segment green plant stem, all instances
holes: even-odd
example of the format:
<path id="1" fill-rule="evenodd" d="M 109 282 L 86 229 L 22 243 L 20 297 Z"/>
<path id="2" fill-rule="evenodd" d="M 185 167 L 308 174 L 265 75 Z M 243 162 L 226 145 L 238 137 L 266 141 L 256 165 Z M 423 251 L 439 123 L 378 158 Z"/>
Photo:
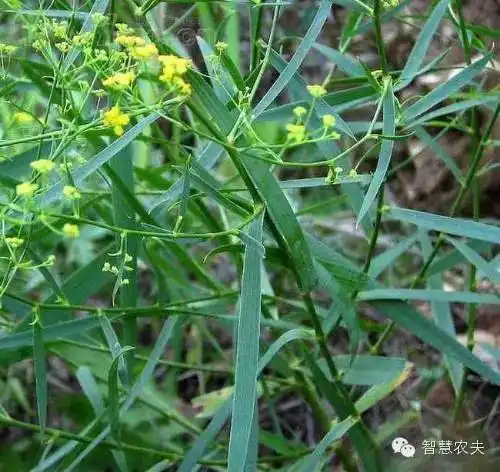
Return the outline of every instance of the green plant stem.
<path id="1" fill-rule="evenodd" d="M 377 247 L 377 243 L 380 232 L 383 213 L 384 197 L 384 187 L 382 186 L 379 192 L 377 206 L 376 214 L 376 218 L 374 227 L 370 241 L 369 248 L 365 263 L 363 269 L 363 273 L 366 274 L 368 273 Z"/>
<path id="2" fill-rule="evenodd" d="M 384 75 L 385 75 L 389 72 L 389 68 L 388 63 L 386 50 L 383 38 L 381 17 L 382 9 L 381 0 L 374 0 L 373 16 L 375 28 L 375 32 L 377 48 L 381 64 L 381 68 Z"/>
<path id="3" fill-rule="evenodd" d="M 469 66 L 472 64 L 472 52 L 465 21 L 462 0 L 455 0 L 456 7 L 459 17 L 459 23 L 466 61 Z M 469 303 L 468 308 L 467 325 L 467 347 L 472 353 L 475 343 L 474 337 L 476 328 L 477 306 Z M 456 398 L 453 419 L 455 425 L 459 422 L 466 395 L 466 373 L 464 373 L 459 391 Z M 478 149 L 481 145 L 481 140 L 478 117 L 475 106 L 471 111 L 471 127 L 474 131 L 471 158 L 471 167 L 474 163 L 474 149 Z M 474 172 L 471 182 L 473 197 L 473 219 L 478 222 L 480 214 L 480 195 L 477 176 Z M 475 265 L 470 263 L 468 277 L 468 287 L 470 292 L 477 291 L 476 276 L 477 271 Z"/>

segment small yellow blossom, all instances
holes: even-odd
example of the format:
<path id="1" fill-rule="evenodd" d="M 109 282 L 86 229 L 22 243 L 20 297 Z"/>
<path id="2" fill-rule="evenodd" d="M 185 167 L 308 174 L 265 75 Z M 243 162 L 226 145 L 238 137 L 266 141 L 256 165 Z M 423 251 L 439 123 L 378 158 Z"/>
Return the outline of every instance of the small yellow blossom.
<path id="1" fill-rule="evenodd" d="M 40 159 L 30 163 L 30 167 L 35 170 L 41 174 L 46 174 L 50 172 L 54 169 L 55 165 L 54 162 L 48 159 Z"/>
<path id="2" fill-rule="evenodd" d="M 328 129 L 332 128 L 335 126 L 336 120 L 335 116 L 331 115 L 332 114 L 327 114 L 322 117 L 323 126 Z"/>
<path id="3" fill-rule="evenodd" d="M 53 33 L 56 38 L 60 39 L 64 39 L 67 35 L 68 23 L 64 21 L 65 22 L 58 22 L 54 20 L 52 26 Z"/>
<path id="4" fill-rule="evenodd" d="M 69 185 L 65 185 L 63 189 L 63 195 L 69 199 L 74 200 L 80 199 L 81 195 L 79 191 L 74 187 Z"/>
<path id="5" fill-rule="evenodd" d="M 191 85 L 185 82 L 182 78 L 178 77 L 175 77 L 173 81 L 173 85 L 177 88 L 180 94 L 183 95 L 187 96 L 191 94 L 192 88 L 191 90 Z"/>
<path id="6" fill-rule="evenodd" d="M 304 141 L 306 137 L 306 131 L 305 126 L 301 125 L 293 124 L 287 124 L 286 128 L 288 132 L 288 140 L 293 141 L 299 143 Z"/>
<path id="7" fill-rule="evenodd" d="M 95 26 L 100 26 L 105 24 L 108 22 L 108 18 L 104 15 L 101 13 L 97 12 L 91 15 L 92 21 L 93 21 Z"/>
<path id="8" fill-rule="evenodd" d="M 66 223 L 63 227 L 63 233 L 69 238 L 70 238 L 74 239 L 79 237 L 80 233 L 80 231 L 77 225 Z"/>
<path id="9" fill-rule="evenodd" d="M 60 42 L 55 44 L 56 48 L 62 52 L 64 53 L 68 51 L 70 47 L 68 43 L 64 41 L 65 42 Z"/>
<path id="10" fill-rule="evenodd" d="M 116 37 L 115 42 L 118 44 L 125 47 L 131 47 L 144 46 L 146 45 L 146 41 L 142 38 L 138 36 L 132 36 L 120 34 Z"/>
<path id="11" fill-rule="evenodd" d="M 383 9 L 388 10 L 394 8 L 398 6 L 400 2 L 400 0 L 382 0 L 381 4 Z"/>
<path id="12" fill-rule="evenodd" d="M 297 106 L 299 107 L 295 107 L 293 111 L 294 115 L 298 118 L 300 118 L 306 114 L 307 113 L 307 109 L 306 108 L 302 106 Z"/>
<path id="13" fill-rule="evenodd" d="M 307 89 L 311 95 L 315 98 L 319 98 L 323 96 L 327 93 L 326 89 L 321 85 L 309 85 L 308 84 Z"/>
<path id="14" fill-rule="evenodd" d="M 124 73 L 120 72 L 116 73 L 103 81 L 103 86 L 118 90 L 124 90 L 132 84 L 136 77 L 134 72 L 129 71 Z"/>
<path id="15" fill-rule="evenodd" d="M 28 197 L 32 197 L 35 192 L 38 188 L 38 186 L 39 185 L 26 182 L 19 184 L 16 187 L 16 195 L 19 196 Z"/>
<path id="16" fill-rule="evenodd" d="M 30 123 L 34 121 L 34 119 L 32 115 L 26 112 L 17 112 L 13 114 L 14 121 L 15 121 L 21 124 L 25 124 Z"/>
<path id="17" fill-rule="evenodd" d="M 130 53 L 132 57 L 138 60 L 146 60 L 158 56 L 158 51 L 157 47 L 153 44 L 148 44 L 141 46 L 135 46 L 130 48 Z"/>
<path id="18" fill-rule="evenodd" d="M 88 32 L 76 35 L 72 38 L 73 45 L 77 46 L 85 46 L 91 43 L 93 35 L 89 32 Z"/>
<path id="19" fill-rule="evenodd" d="M 4 54 L 8 56 L 13 54 L 18 48 L 16 46 L 10 45 L 4 43 L 0 43 L 0 55 L 4 55 Z"/>
<path id="20" fill-rule="evenodd" d="M 220 41 L 215 44 L 215 48 L 220 54 L 228 49 L 228 44 Z"/>
<path id="21" fill-rule="evenodd" d="M 351 169 L 348 174 L 348 175 L 350 178 L 354 178 L 358 177 L 357 171 L 355 169 Z"/>
<path id="22" fill-rule="evenodd" d="M 21 246 L 24 242 L 24 240 L 20 238 L 14 237 L 7 237 L 9 238 L 5 238 L 6 243 L 12 248 L 15 249 Z"/>
<path id="23" fill-rule="evenodd" d="M 180 77 L 184 75 L 187 71 L 191 63 L 190 60 L 173 55 L 162 55 L 157 59 L 162 63 L 163 67 L 162 75 L 160 76 L 160 80 L 167 82 L 171 82 L 175 77 Z"/>
<path id="24" fill-rule="evenodd" d="M 114 106 L 114 107 L 104 113 L 103 118 L 103 122 L 104 126 L 109 127 L 113 127 L 114 134 L 120 137 L 124 132 L 124 126 L 128 125 L 130 121 L 130 115 L 122 113 L 118 106 Z"/>

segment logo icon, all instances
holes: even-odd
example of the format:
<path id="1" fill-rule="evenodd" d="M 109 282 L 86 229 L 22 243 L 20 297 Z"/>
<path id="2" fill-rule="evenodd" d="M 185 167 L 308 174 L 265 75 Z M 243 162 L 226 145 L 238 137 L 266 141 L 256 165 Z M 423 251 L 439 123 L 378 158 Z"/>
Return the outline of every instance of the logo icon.
<path id="1" fill-rule="evenodd" d="M 398 437 L 393 440 L 391 445 L 393 450 L 395 454 L 400 454 L 406 458 L 412 458 L 415 454 L 416 451 L 414 446 L 410 444 L 407 439 L 402 437 Z"/>

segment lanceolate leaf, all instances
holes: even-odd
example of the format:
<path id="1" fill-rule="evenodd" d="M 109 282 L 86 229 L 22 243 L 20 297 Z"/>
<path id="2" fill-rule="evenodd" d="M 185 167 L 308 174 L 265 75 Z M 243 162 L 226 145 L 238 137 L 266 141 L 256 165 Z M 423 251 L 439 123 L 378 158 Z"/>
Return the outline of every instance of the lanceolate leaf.
<path id="1" fill-rule="evenodd" d="M 409 56 L 401 76 L 403 84 L 407 85 L 416 75 L 426 55 L 434 35 L 442 19 L 446 12 L 450 0 L 441 0 L 436 6 L 419 35 L 419 36 Z"/>
<path id="2" fill-rule="evenodd" d="M 250 433 L 256 433 L 253 426 L 254 416 L 258 414 L 255 409 L 257 397 L 257 375 L 259 351 L 261 300 L 261 275 L 262 253 L 256 245 L 249 242 L 246 247 L 239 307 L 236 352 L 236 367 L 230 440 L 229 444 L 228 467 L 229 472 L 236 472 L 244 470 L 250 445 L 253 440 Z M 262 241 L 263 213 L 250 225 L 249 236 L 259 243 Z"/>
<path id="3" fill-rule="evenodd" d="M 383 139 L 376 170 L 365 197 L 357 219 L 358 225 L 369 210 L 377 195 L 384 183 L 389 166 L 394 146 L 394 140 Z M 391 136 L 395 135 L 395 124 L 396 120 L 395 113 L 395 101 L 392 84 L 392 81 L 389 81 L 383 99 L 383 134 L 387 136 Z"/>
<path id="4" fill-rule="evenodd" d="M 473 64 L 466 68 L 450 79 L 437 87 L 431 92 L 422 98 L 413 105 L 406 109 L 403 116 L 405 123 L 421 115 L 433 107 L 437 105 L 462 88 L 472 81 L 473 78 L 481 72 L 492 58 L 491 52 Z"/>
<path id="5" fill-rule="evenodd" d="M 473 239 L 490 242 L 496 244 L 500 243 L 500 228 L 487 224 L 459 218 L 452 218 L 413 210 L 397 208 L 392 208 L 389 214 L 394 219 L 408 223 L 414 224 L 419 227 Z"/>
<path id="6" fill-rule="evenodd" d="M 269 107 L 284 89 L 287 85 L 300 66 L 302 62 L 314 44 L 320 32 L 330 13 L 333 0 L 322 0 L 316 15 L 308 31 L 291 60 L 279 77 L 265 95 L 255 107 L 253 113 L 253 118 L 256 118 Z"/>

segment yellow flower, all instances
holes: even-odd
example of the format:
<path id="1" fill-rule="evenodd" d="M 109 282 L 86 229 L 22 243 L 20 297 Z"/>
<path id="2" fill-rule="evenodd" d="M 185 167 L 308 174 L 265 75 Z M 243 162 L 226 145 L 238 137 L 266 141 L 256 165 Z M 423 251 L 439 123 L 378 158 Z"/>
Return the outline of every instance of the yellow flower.
<path id="1" fill-rule="evenodd" d="M 394 8 L 398 6 L 400 2 L 399 0 L 382 0 L 382 7 L 387 10 L 390 9 Z"/>
<path id="2" fill-rule="evenodd" d="M 288 140 L 294 141 L 299 143 L 304 141 L 306 137 L 306 130 L 304 125 L 291 124 L 287 124 L 286 128 L 288 132 Z"/>
<path id="3" fill-rule="evenodd" d="M 146 42 L 143 38 L 136 36 L 131 36 L 124 34 L 118 34 L 118 35 L 115 40 L 116 43 L 122 46 L 129 47 L 139 46 L 143 46 L 147 43 Z"/>
<path id="4" fill-rule="evenodd" d="M 16 187 L 16 195 L 19 196 L 28 197 L 32 197 L 35 192 L 38 188 L 38 186 L 39 185 L 26 182 L 19 184 Z"/>
<path id="5" fill-rule="evenodd" d="M 92 33 L 88 32 L 76 35 L 72 38 L 72 40 L 73 44 L 77 46 L 84 46 L 89 44 L 92 40 Z"/>
<path id="6" fill-rule="evenodd" d="M 182 78 L 178 77 L 175 77 L 173 81 L 174 86 L 178 89 L 180 94 L 183 95 L 187 96 L 191 94 L 191 85 L 185 82 Z"/>
<path id="7" fill-rule="evenodd" d="M 355 169 L 351 169 L 348 174 L 349 177 L 352 178 L 356 178 L 358 175 L 356 170 Z"/>
<path id="8" fill-rule="evenodd" d="M 103 86 L 111 88 L 118 90 L 123 90 L 130 86 L 134 82 L 136 75 L 130 71 L 125 73 L 121 72 L 116 73 L 103 81 Z"/>
<path id="9" fill-rule="evenodd" d="M 66 38 L 67 34 L 68 24 L 66 21 L 62 22 L 58 22 L 54 20 L 52 26 L 53 32 L 55 37 L 59 39 L 63 39 Z"/>
<path id="10" fill-rule="evenodd" d="M 60 50 L 60 51 L 65 53 L 66 52 L 69 50 L 69 45 L 66 41 L 58 43 L 55 44 L 56 48 Z"/>
<path id="11" fill-rule="evenodd" d="M 130 121 L 130 115 L 122 113 L 118 106 L 114 106 L 114 107 L 104 113 L 103 118 L 103 122 L 104 126 L 109 127 L 113 127 L 114 134 L 120 137 L 124 132 L 124 126 L 128 125 Z"/>
<path id="12" fill-rule="evenodd" d="M 69 185 L 65 185 L 63 189 L 63 193 L 65 197 L 72 200 L 76 200 L 82 197 L 80 193 L 75 187 Z"/>
<path id="13" fill-rule="evenodd" d="M 327 92 L 325 88 L 321 85 L 309 85 L 308 84 L 307 89 L 309 92 L 314 98 L 318 98 L 324 96 Z"/>
<path id="14" fill-rule="evenodd" d="M 307 109 L 306 108 L 302 106 L 297 106 L 299 107 L 295 107 L 293 111 L 294 115 L 298 118 L 300 118 L 306 114 L 307 113 Z"/>
<path id="15" fill-rule="evenodd" d="M 157 47 L 153 44 L 148 44 L 141 46 L 135 46 L 130 48 L 130 52 L 133 58 L 140 60 L 146 60 L 158 55 L 158 51 Z"/>
<path id="16" fill-rule="evenodd" d="M 28 113 L 24 112 L 17 112 L 15 113 L 14 113 L 13 117 L 15 121 L 21 124 L 25 124 L 33 122 L 34 120 L 33 116 Z"/>
<path id="17" fill-rule="evenodd" d="M 335 126 L 336 120 L 335 116 L 331 115 L 332 114 L 327 114 L 322 117 L 323 126 L 328 129 L 332 128 Z"/>
<path id="18" fill-rule="evenodd" d="M 0 43 L 0 55 L 2 55 L 4 54 L 8 56 L 13 54 L 18 48 L 16 46 L 10 45 L 4 43 Z"/>
<path id="19" fill-rule="evenodd" d="M 40 159 L 30 163 L 30 167 L 35 170 L 41 174 L 46 174 L 50 172 L 54 169 L 55 165 L 54 162 L 48 159 Z"/>
<path id="20" fill-rule="evenodd" d="M 20 238 L 14 237 L 7 237 L 9 238 L 5 238 L 6 243 L 12 248 L 15 249 L 21 246 L 24 242 L 24 240 Z"/>
<path id="21" fill-rule="evenodd" d="M 176 77 L 180 77 L 186 73 L 191 63 L 190 60 L 173 55 L 162 55 L 157 59 L 162 63 L 163 67 L 162 75 L 159 77 L 161 81 L 170 82 Z"/>
<path id="22" fill-rule="evenodd" d="M 220 54 L 228 49 L 228 44 L 220 41 L 215 44 L 215 48 Z"/>
<path id="23" fill-rule="evenodd" d="M 74 239 L 79 237 L 80 233 L 80 231 L 77 225 L 66 223 L 63 227 L 63 233 L 69 238 L 70 238 Z"/>

